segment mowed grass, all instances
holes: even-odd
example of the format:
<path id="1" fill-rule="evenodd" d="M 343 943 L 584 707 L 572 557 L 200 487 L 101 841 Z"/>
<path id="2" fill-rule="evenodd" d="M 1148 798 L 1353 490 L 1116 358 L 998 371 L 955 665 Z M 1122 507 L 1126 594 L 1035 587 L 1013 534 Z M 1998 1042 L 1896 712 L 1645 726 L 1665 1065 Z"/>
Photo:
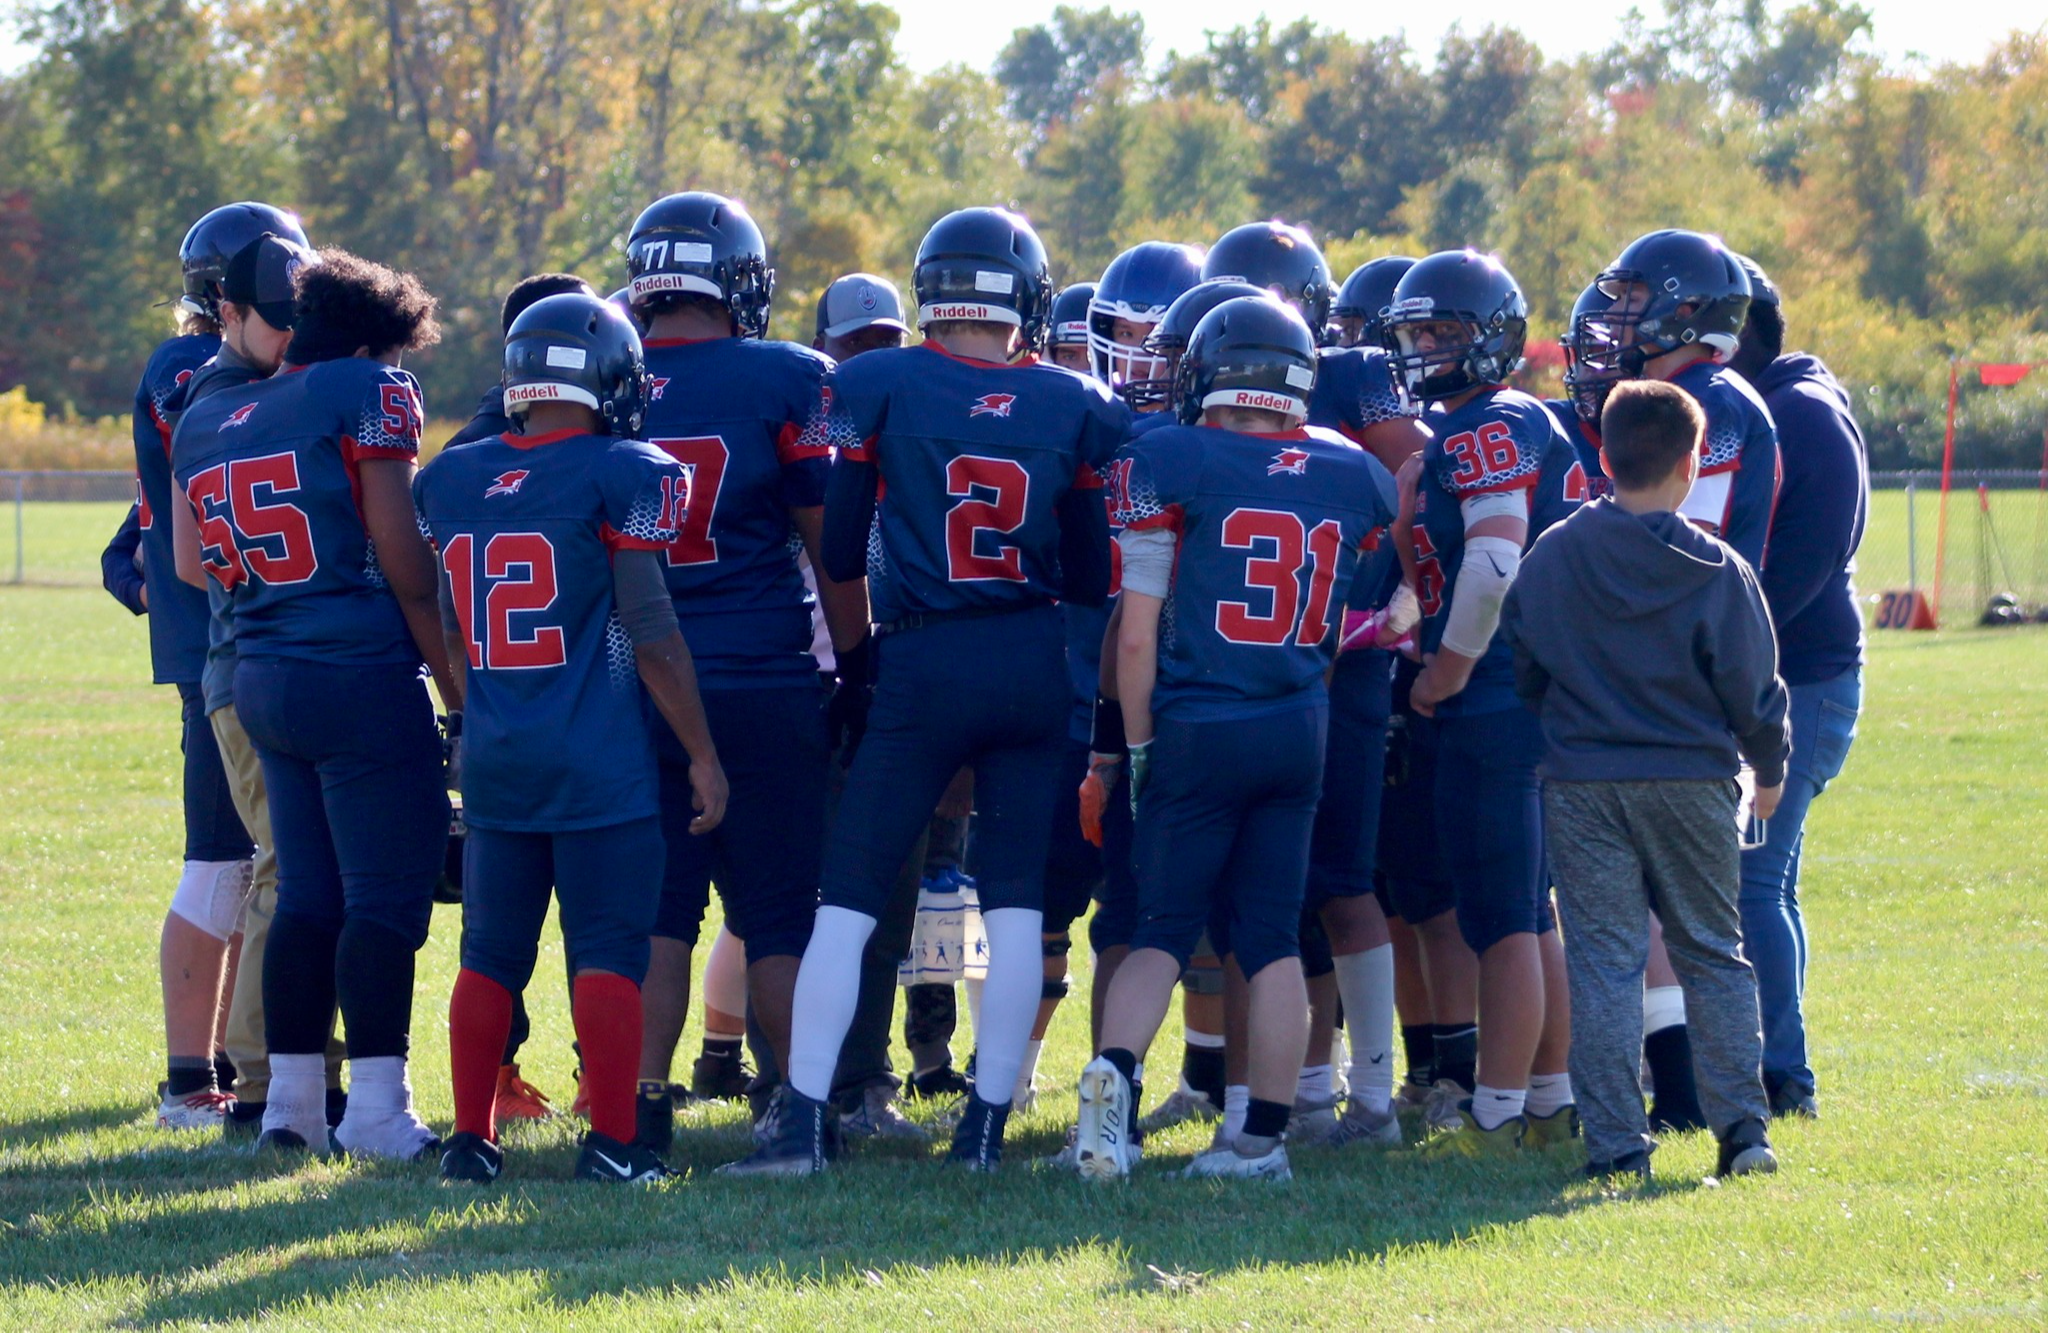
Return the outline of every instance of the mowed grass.
<path id="1" fill-rule="evenodd" d="M 1925 1323 L 2005 1327 L 2048 1323 L 2048 834 L 2041 793 L 2048 780 L 2048 638 L 2033 630 L 1890 636 L 1874 645 L 1869 708 L 1846 774 L 1820 805 L 1806 851 L 1806 897 L 1814 946 L 1810 1014 L 1826 1119 L 1776 1131 L 1785 1168 L 1775 1178 L 1704 1186 L 1714 1151 L 1705 1136 L 1674 1136 L 1657 1156 L 1658 1184 L 1646 1193 L 1607 1194 L 1581 1181 L 1572 1154 L 1496 1166 L 1300 1151 L 1291 1187 L 1181 1181 L 1166 1176 L 1204 1141 L 1192 1126 L 1161 1137 L 1137 1180 L 1108 1190 L 1031 1172 L 1024 1161 L 1058 1146 L 1086 1039 L 1081 1002 L 1059 1014 L 1043 1065 L 1050 1090 L 1012 1132 L 1012 1168 L 989 1180 L 949 1172 L 929 1149 L 869 1148 L 822 1181 L 729 1182 L 708 1168 L 745 1150 L 740 1111 L 693 1112 L 679 1131 L 681 1181 L 646 1193 L 571 1186 L 572 1123 L 514 1135 L 506 1181 L 493 1191 L 443 1188 L 423 1167 L 275 1163 L 150 1127 L 162 1042 L 154 955 L 180 842 L 174 694 L 148 685 L 143 628 L 92 586 L 0 588 L 0 1326 L 179 1325 L 269 1318 L 294 1327 L 926 1326 L 1051 1327 L 1697 1327 Z M 456 914 L 442 908 L 418 972 L 415 1081 L 428 1119 L 448 1123 L 444 1006 L 455 963 Z M 573 1063 L 553 939 L 536 975 L 527 1074 L 566 1103 Z M 33 560 L 87 584 L 108 523 L 75 521 L 32 527 Z M 1155 1099 L 1170 1085 L 1179 1045 L 1171 1035 L 1153 1052 Z M 1076 995 L 1086 995 L 1086 950 L 1076 952 Z"/>

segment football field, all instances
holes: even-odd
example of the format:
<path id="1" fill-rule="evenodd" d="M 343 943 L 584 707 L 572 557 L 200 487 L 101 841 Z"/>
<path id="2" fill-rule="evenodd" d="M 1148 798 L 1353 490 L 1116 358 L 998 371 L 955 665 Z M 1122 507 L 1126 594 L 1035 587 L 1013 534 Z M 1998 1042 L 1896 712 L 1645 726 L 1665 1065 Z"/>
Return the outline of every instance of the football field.
<path id="1" fill-rule="evenodd" d="M 2038 1326 L 2048 1322 L 2048 629 L 1889 635 L 1874 643 L 1862 730 L 1845 774 L 1814 811 L 1802 879 L 1814 952 L 1808 1010 L 1825 1119 L 1776 1127 L 1780 1174 L 1707 1186 L 1714 1148 L 1704 1134 L 1668 1138 L 1649 1191 L 1609 1194 L 1580 1180 L 1574 1152 L 1497 1165 L 1301 1150 L 1290 1186 L 1167 1178 L 1207 1137 L 1193 1125 L 1154 1138 L 1136 1180 L 1104 1189 L 1028 1169 L 1061 1142 L 1086 1041 L 1086 949 L 1076 949 L 1075 995 L 1048 1040 L 1039 1107 L 1014 1124 L 1005 1172 L 989 1179 L 944 1170 L 934 1150 L 869 1145 L 824 1180 L 731 1182 L 708 1174 L 746 1146 L 740 1109 L 691 1110 L 677 1131 L 682 1180 L 640 1193 L 568 1184 L 576 1121 L 511 1130 L 505 1180 L 490 1191 L 441 1186 L 427 1166 L 279 1163 L 152 1127 L 162 1042 L 155 948 L 180 843 L 175 693 L 148 685 L 144 627 L 91 584 L 116 506 L 39 507 L 26 562 L 46 583 L 0 591 L 0 1328 L 176 1326 L 269 1319 L 292 1327 L 1183 1327 L 1370 1326 L 1686 1328 L 1925 1325 Z M 449 1123 L 445 1005 L 455 965 L 458 908 L 441 907 L 419 968 L 413 1073 L 424 1115 L 440 1129 Z M 551 931 L 535 980 L 525 1074 L 566 1106 L 573 1062 L 558 940 Z M 1152 1053 L 1154 1100 L 1168 1089 L 1180 1050 L 1171 1032 Z"/>

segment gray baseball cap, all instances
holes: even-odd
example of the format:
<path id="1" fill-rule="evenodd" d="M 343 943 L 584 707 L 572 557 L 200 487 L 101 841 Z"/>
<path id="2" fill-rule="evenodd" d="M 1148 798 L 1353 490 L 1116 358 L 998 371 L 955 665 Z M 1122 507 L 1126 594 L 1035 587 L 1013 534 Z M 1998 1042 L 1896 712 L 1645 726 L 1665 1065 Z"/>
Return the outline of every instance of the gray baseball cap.
<path id="1" fill-rule="evenodd" d="M 854 273 L 837 278 L 823 292 L 817 310 L 817 336 L 824 338 L 843 337 L 865 328 L 879 326 L 909 332 L 899 291 L 888 279 L 866 273 Z"/>

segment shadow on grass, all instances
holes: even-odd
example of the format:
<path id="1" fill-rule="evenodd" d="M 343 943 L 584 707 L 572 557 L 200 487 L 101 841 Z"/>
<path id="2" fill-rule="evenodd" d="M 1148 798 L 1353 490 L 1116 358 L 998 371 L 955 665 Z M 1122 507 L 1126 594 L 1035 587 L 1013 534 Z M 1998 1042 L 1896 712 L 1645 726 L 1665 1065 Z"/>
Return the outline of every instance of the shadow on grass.
<path id="1" fill-rule="evenodd" d="M 1188 1154 L 1164 1152 L 1127 1184 L 1104 1188 L 1029 1167 L 1030 1158 L 1057 1146 L 1048 1132 L 1021 1134 L 1003 1174 L 977 1178 L 944 1167 L 919 1145 L 870 1145 L 823 1179 L 731 1181 L 709 1171 L 743 1150 L 744 1133 L 710 1125 L 678 1134 L 677 1164 L 687 1175 L 668 1187 L 638 1192 L 570 1183 L 573 1152 L 567 1130 L 512 1141 L 506 1176 L 494 1189 L 442 1185 L 429 1164 L 311 1164 L 220 1149 L 169 1164 L 155 1155 L 12 1171 L 0 1192 L 0 1280 L 65 1285 L 100 1279 L 151 1279 L 147 1301 L 131 1318 L 144 1325 L 257 1317 L 300 1300 L 324 1300 L 350 1287 L 397 1281 L 472 1281 L 500 1274 L 539 1284 L 538 1296 L 568 1305 L 637 1294 L 699 1295 L 751 1280 L 821 1283 L 912 1281 L 932 1266 L 993 1260 L 1053 1262 L 1083 1249 L 1108 1254 L 1118 1274 L 1101 1291 L 1149 1291 L 1247 1268 L 1375 1257 L 1396 1248 L 1451 1243 L 1488 1227 L 1572 1211 L 1601 1199 L 1591 1188 L 1564 1188 L 1579 1177 L 1576 1151 L 1508 1163 L 1420 1163 L 1361 1153 L 1302 1150 L 1292 1185 L 1177 1180 L 1166 1174 Z M 42 1206 L 32 1226 L 17 1221 L 30 1196 Z"/>

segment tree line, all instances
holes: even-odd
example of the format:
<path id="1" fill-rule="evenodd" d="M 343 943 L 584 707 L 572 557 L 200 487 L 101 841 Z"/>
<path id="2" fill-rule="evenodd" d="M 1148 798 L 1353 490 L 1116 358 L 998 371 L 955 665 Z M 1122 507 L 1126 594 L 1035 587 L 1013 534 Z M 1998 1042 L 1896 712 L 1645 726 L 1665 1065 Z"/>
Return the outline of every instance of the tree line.
<path id="1" fill-rule="evenodd" d="M 1791 343 L 1821 353 L 1852 388 L 1877 467 L 1924 465 L 1939 452 L 1950 360 L 2048 360 L 2048 30 L 2012 34 L 1974 64 L 1888 66 L 1866 52 L 1870 15 L 1844 0 L 1806 0 L 1775 12 L 1756 0 L 1667 0 L 1596 56 L 1558 61 L 1513 29 L 1448 30 L 1432 51 L 1266 20 L 1209 36 L 1202 50 L 1153 56 L 1138 15 L 1071 7 L 1016 33 L 990 70 L 907 71 L 895 53 L 898 15 L 866 0 L 395 0 L 346 7 L 310 0 L 54 0 L 17 18 L 33 59 L 0 82 L 0 296 L 15 317 L 0 326 L 0 383 L 56 410 L 96 416 L 125 409 L 146 350 L 168 331 L 178 239 L 200 212 L 234 198 L 266 198 L 301 210 L 312 238 L 416 271 L 442 301 L 446 338 L 416 366 L 436 416 L 458 415 L 496 372 L 498 298 L 522 274 L 568 268 L 604 288 L 623 283 L 623 233 L 643 204 L 675 189 L 710 188 L 745 199 L 767 231 L 780 277 L 774 335 L 805 339 L 815 294 L 837 273 L 866 268 L 904 281 L 917 238 L 942 213 L 967 203 L 1009 202 L 1039 225 L 1061 283 L 1093 277 L 1120 248 L 1145 238 L 1207 242 L 1237 222 L 1277 215 L 1311 228 L 1339 276 L 1371 256 L 1471 244 L 1502 253 L 1530 295 L 1533 336 L 1554 338 L 1582 285 L 1636 233 L 1671 224 L 1715 231 L 1766 266 L 1786 293 Z M 1970 394 L 1958 455 L 1971 466 L 2036 466 L 2048 420 L 2048 370 L 2014 388 Z"/>

